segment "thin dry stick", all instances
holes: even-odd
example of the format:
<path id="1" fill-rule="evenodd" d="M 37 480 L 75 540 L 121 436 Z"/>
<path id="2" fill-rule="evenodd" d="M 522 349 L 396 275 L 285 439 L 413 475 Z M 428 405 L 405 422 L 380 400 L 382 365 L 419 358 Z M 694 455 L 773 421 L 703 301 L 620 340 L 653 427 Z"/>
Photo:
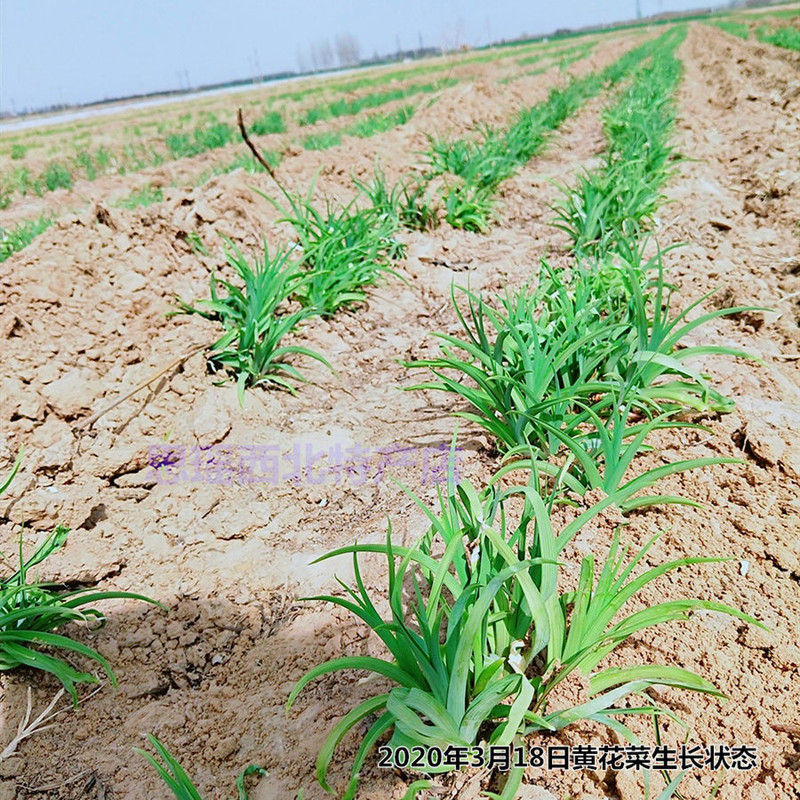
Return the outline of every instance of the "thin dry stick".
<path id="1" fill-rule="evenodd" d="M 118 406 L 137 393 L 151 384 L 151 383 L 182 364 L 192 356 L 210 347 L 210 343 L 195 346 L 192 350 L 176 359 L 165 367 L 139 384 L 127 393 L 110 404 L 73 426 L 73 431 L 79 431 L 88 428 L 102 416 Z"/>
<path id="2" fill-rule="evenodd" d="M 38 731 L 42 731 L 52 727 L 51 719 L 61 711 L 52 711 L 65 692 L 64 688 L 60 689 L 48 705 L 35 719 L 31 722 L 32 708 L 32 696 L 31 687 L 27 688 L 27 697 L 26 710 L 18 726 L 16 735 L 0 753 L 0 762 L 12 756 L 21 742 Z"/>
<path id="3" fill-rule="evenodd" d="M 243 140 L 259 163 L 264 167 L 275 182 L 278 183 L 278 180 L 272 167 L 262 155 L 248 136 L 244 123 L 242 110 L 240 107 L 237 112 L 237 119 L 240 132 Z"/>
<path id="4" fill-rule="evenodd" d="M 92 769 L 86 769 L 70 777 L 57 782 L 33 788 L 26 788 L 25 790 L 27 794 L 39 794 L 59 789 L 71 784 L 75 783 L 80 780 L 93 773 Z"/>

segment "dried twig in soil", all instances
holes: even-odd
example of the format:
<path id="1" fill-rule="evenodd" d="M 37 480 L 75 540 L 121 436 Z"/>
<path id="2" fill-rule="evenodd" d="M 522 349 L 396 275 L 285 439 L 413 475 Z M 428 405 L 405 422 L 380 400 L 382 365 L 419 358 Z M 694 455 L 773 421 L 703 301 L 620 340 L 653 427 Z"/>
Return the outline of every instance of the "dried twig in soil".
<path id="1" fill-rule="evenodd" d="M 188 352 L 173 361 L 165 367 L 143 381 L 124 395 L 95 413 L 73 426 L 75 432 L 88 428 L 102 416 L 116 407 L 140 391 L 148 386 L 154 381 L 181 365 L 192 356 L 210 347 L 211 343 L 206 344 L 197 345 Z"/>
<path id="2" fill-rule="evenodd" d="M 259 163 L 265 168 L 274 181 L 278 182 L 275 172 L 272 167 L 262 155 L 250 139 L 245 128 L 242 109 L 240 107 L 237 112 L 237 119 L 240 132 L 243 140 Z"/>

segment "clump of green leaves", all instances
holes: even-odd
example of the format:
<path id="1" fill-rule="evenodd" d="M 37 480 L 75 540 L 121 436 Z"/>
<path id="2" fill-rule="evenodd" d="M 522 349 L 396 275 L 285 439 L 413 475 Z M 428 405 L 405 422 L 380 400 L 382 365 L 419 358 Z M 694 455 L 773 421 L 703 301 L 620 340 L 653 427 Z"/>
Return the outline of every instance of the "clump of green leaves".
<path id="1" fill-rule="evenodd" d="M 25 196 L 32 192 L 38 196 L 43 194 L 45 188 L 41 178 L 34 178 L 30 170 L 26 167 L 16 166 L 11 174 L 7 186 L 8 190 L 18 192 L 20 195 Z"/>
<path id="2" fill-rule="evenodd" d="M 104 146 L 99 147 L 93 154 L 87 147 L 80 147 L 76 146 L 76 150 L 73 160 L 77 168 L 82 170 L 87 180 L 94 180 L 100 175 L 106 174 L 112 169 L 115 159 L 112 153 Z M 141 168 L 145 163 L 139 158 L 131 158 L 131 154 L 137 151 L 132 145 L 126 145 L 124 149 L 126 159 L 133 162 L 130 166 L 134 168 Z"/>
<path id="3" fill-rule="evenodd" d="M 134 599 L 154 603 L 150 598 L 129 592 L 82 589 L 70 591 L 57 584 L 40 582 L 30 577 L 32 569 L 42 563 L 65 543 L 69 530 L 59 525 L 28 559 L 24 558 L 20 539 L 19 567 L 13 574 L 0 580 L 0 672 L 12 670 L 23 666 L 51 673 L 59 680 L 77 704 L 77 685 L 81 683 L 97 683 L 98 679 L 93 674 L 75 669 L 60 653 L 66 653 L 83 657 L 95 662 L 107 676 L 112 685 L 117 684 L 109 662 L 97 651 L 56 631 L 70 623 L 78 622 L 97 629 L 105 623 L 105 616 L 94 607 L 95 603 L 111 599 Z M 6 491 L 19 468 L 21 455 L 9 475 L 0 486 L 0 494 Z"/>
<path id="4" fill-rule="evenodd" d="M 28 246 L 34 238 L 42 233 L 53 224 L 54 219 L 46 214 L 35 220 L 29 220 L 18 223 L 12 228 L 0 228 L 0 264 L 13 254 Z"/>
<path id="5" fill-rule="evenodd" d="M 645 693 L 656 684 L 720 696 L 719 690 L 704 678 L 676 666 L 651 664 L 622 668 L 600 666 L 606 657 L 638 631 L 669 621 L 686 620 L 697 609 L 715 610 L 759 626 L 757 620 L 724 604 L 696 599 L 662 602 L 619 618 L 626 603 L 650 583 L 674 569 L 720 559 L 683 558 L 632 575 L 656 540 L 652 540 L 629 560 L 616 535 L 597 574 L 594 555 L 583 557 L 577 589 L 563 588 L 561 553 L 585 524 L 627 494 L 622 491 L 586 509 L 556 535 L 545 502 L 533 486 L 478 492 L 467 482 L 456 485 L 451 475 L 446 492 L 440 492 L 438 512 L 414 498 L 430 520 L 430 529 L 414 547 L 393 546 L 390 527 L 385 545 L 367 544 L 342 548 L 322 558 L 352 553 L 356 586 L 342 585 L 344 596 L 311 597 L 345 607 L 369 626 L 387 647 L 387 657 L 345 656 L 314 667 L 299 680 L 286 703 L 288 710 L 311 680 L 338 670 L 366 671 L 388 678 L 394 686 L 356 706 L 334 727 L 319 754 L 316 777 L 326 791 L 333 791 L 328 781 L 329 766 L 340 740 L 365 719 L 369 726 L 352 765 L 350 781 L 341 797 L 354 798 L 360 770 L 370 750 L 385 733 L 391 732 L 389 747 L 438 746 L 509 745 L 534 732 L 556 731 L 581 720 L 599 721 L 634 742 L 636 737 L 619 718 L 630 713 L 674 716 Z M 385 554 L 388 567 L 389 616 L 380 614 L 362 579 L 357 556 L 368 552 Z M 569 708 L 550 708 L 550 699 L 555 689 L 576 674 L 586 686 L 585 697 Z M 515 523 L 505 507 L 514 496 L 522 499 L 524 507 Z M 423 772 L 445 772 L 453 766 L 426 763 Z M 627 697 L 637 697 L 635 710 L 624 705 Z"/>
<path id="6" fill-rule="evenodd" d="M 215 149 L 226 146 L 236 139 L 236 129 L 228 123 L 222 122 L 212 115 L 208 115 L 207 122 L 194 128 L 191 132 L 173 132 L 166 135 L 165 142 L 171 158 L 178 159 L 194 156 L 211 149 Z"/>
<path id="7" fill-rule="evenodd" d="M 324 150 L 341 144 L 341 133 L 337 131 L 323 131 L 323 132 L 307 135 L 302 141 L 303 149 L 312 150 Z"/>
<path id="8" fill-rule="evenodd" d="M 467 313 L 461 310 L 454 293 L 452 301 L 462 328 L 462 335 L 434 334 L 442 341 L 440 357 L 407 363 L 410 368 L 428 368 L 437 380 L 408 388 L 446 391 L 466 400 L 471 409 L 455 413 L 477 423 L 494 435 L 501 451 L 529 451 L 544 462 L 577 437 L 585 445 L 593 439 L 600 423 L 607 424 L 617 409 L 626 408 L 626 420 L 618 422 L 618 434 L 626 428 L 628 415 L 635 413 L 649 417 L 688 409 L 730 411 L 732 403 L 711 387 L 707 379 L 688 365 L 691 358 L 712 353 L 740 357 L 748 355 L 730 347 L 683 347 L 681 341 L 698 327 L 718 317 L 742 312 L 743 308 L 718 309 L 689 319 L 705 297 L 679 312 L 675 310 L 675 289 L 666 283 L 660 255 L 642 266 L 637 252 L 629 265 L 578 263 L 568 272 L 553 269 L 544 262 L 538 284 L 507 294 L 495 305 L 465 289 Z"/>
<path id="9" fill-rule="evenodd" d="M 285 130 L 285 122 L 283 116 L 280 111 L 274 110 L 267 110 L 260 117 L 253 121 L 250 130 L 254 135 L 264 135 L 278 133 L 283 133 Z"/>
<path id="10" fill-rule="evenodd" d="M 192 250 L 196 255 L 200 255 L 208 257 L 210 253 L 198 231 L 190 231 L 186 236 L 186 240 L 189 244 Z"/>
<path id="11" fill-rule="evenodd" d="M 90 152 L 85 149 L 78 149 L 74 157 L 74 162 L 78 168 L 83 169 L 86 179 L 92 181 L 97 177 L 97 172 L 94 161 Z"/>
<path id="12" fill-rule="evenodd" d="M 439 206 L 438 197 L 430 188 L 428 182 L 418 176 L 405 179 L 391 186 L 387 184 L 386 175 L 377 167 L 370 182 L 356 180 L 354 185 L 370 200 L 372 207 L 396 229 L 403 228 L 414 230 L 431 230 L 439 226 Z M 398 247 L 391 257 L 401 257 L 404 252 L 403 248 Z"/>
<path id="13" fill-rule="evenodd" d="M 457 181 L 447 186 L 444 196 L 444 204 L 445 220 L 453 227 L 475 232 L 486 233 L 490 229 L 492 221 L 496 218 L 495 207 L 491 190 L 466 182 Z"/>
<path id="14" fill-rule="evenodd" d="M 163 201 L 163 191 L 161 187 L 153 187 L 147 182 L 141 189 L 132 191 L 128 197 L 120 200 L 116 203 L 117 206 L 129 209 L 134 209 L 138 207 L 146 207 L 154 203 Z"/>
<path id="15" fill-rule="evenodd" d="M 413 179 L 405 181 L 401 185 L 402 198 L 399 208 L 399 217 L 403 227 L 411 230 L 428 231 L 437 228 L 440 223 L 440 206 L 438 198 L 434 196 L 425 180 Z"/>
<path id="16" fill-rule="evenodd" d="M 283 190 L 290 207 L 285 208 L 264 194 L 284 215 L 281 221 L 290 223 L 298 240 L 296 247 L 302 266 L 306 269 L 305 280 L 293 291 L 303 306 L 311 313 L 329 317 L 340 308 L 363 302 L 367 298 L 363 287 L 375 285 L 384 274 L 392 271 L 389 265 L 392 258 L 398 254 L 399 243 L 394 239 L 396 220 L 375 207 L 364 209 L 358 207 L 357 198 L 345 206 L 327 199 L 323 210 L 313 203 L 314 183 L 305 198 Z"/>
<path id="17" fill-rule="evenodd" d="M 73 179 L 70 170 L 64 165 L 59 162 L 51 162 L 45 169 L 43 176 L 43 180 L 44 184 L 49 191 L 61 188 L 67 189 L 71 188 Z"/>
<path id="18" fill-rule="evenodd" d="M 279 386 L 295 393 L 293 381 L 303 381 L 301 374 L 286 358 L 296 355 L 303 355 L 330 366 L 320 354 L 299 345 L 282 345 L 283 339 L 313 313 L 305 308 L 289 311 L 285 306 L 290 296 L 302 291 L 306 279 L 297 266 L 289 260 L 289 252 L 279 249 L 271 256 L 265 241 L 263 257 L 252 265 L 236 246 L 227 239 L 226 258 L 244 285 L 240 286 L 212 275 L 210 289 L 211 299 L 197 301 L 194 306 L 179 299 L 179 313 L 196 314 L 222 324 L 225 333 L 209 347 L 209 362 L 213 368 L 229 372 L 236 381 L 239 398 L 243 405 L 245 388 L 263 385 Z"/>
<path id="19" fill-rule="evenodd" d="M 404 124 L 412 118 L 415 110 L 411 104 L 385 114 L 372 114 L 360 119 L 344 130 L 345 134 L 352 135 L 362 138 L 367 138 L 377 134 L 382 133 Z"/>

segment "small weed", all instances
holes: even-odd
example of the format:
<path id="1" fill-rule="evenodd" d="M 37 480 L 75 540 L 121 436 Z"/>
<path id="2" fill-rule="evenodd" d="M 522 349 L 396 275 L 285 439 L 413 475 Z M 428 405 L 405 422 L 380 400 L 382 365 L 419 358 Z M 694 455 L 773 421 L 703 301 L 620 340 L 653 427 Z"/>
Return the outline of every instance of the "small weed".
<path id="1" fill-rule="evenodd" d="M 46 230 L 55 220 L 51 217 L 43 215 L 36 220 L 24 221 L 9 229 L 0 229 L 0 263 L 4 262 L 10 256 L 28 246 L 34 238 Z"/>
<path id="2" fill-rule="evenodd" d="M 51 162 L 46 168 L 43 174 L 43 181 L 48 190 L 52 191 L 60 188 L 67 189 L 71 188 L 73 179 L 71 173 L 67 167 L 58 162 Z"/>
<path id="3" fill-rule="evenodd" d="M 204 244 L 200 235 L 197 231 L 192 231 L 187 234 L 187 241 L 190 245 L 194 253 L 207 257 L 211 255 L 205 244 Z"/>
<path id="4" fill-rule="evenodd" d="M 341 144 L 341 133 L 337 131 L 326 131 L 319 133 L 309 135 L 302 140 L 303 148 L 309 150 L 324 150 Z"/>
<path id="5" fill-rule="evenodd" d="M 138 207 L 145 207 L 157 202 L 163 201 L 163 190 L 159 187 L 152 188 L 149 183 L 144 185 L 141 189 L 132 191 L 128 197 L 118 201 L 115 205 L 121 207 L 128 209 L 134 209 Z"/>
<path id="6" fill-rule="evenodd" d="M 404 124 L 412 118 L 415 110 L 414 106 L 408 105 L 389 113 L 368 115 L 343 130 L 346 135 L 353 135 L 362 138 L 367 138 L 377 134 L 382 133 Z"/>
<path id="7" fill-rule="evenodd" d="M 134 748 L 135 752 L 145 758 L 177 800 L 202 800 L 199 791 L 178 761 L 154 735 L 148 733 L 147 740 L 156 752 L 155 757 L 141 748 Z M 267 771 L 260 767 L 251 764 L 240 774 L 236 781 L 237 795 L 238 800 L 247 800 L 248 796 L 245 787 L 245 779 L 251 775 L 268 776 Z M 302 796 L 297 799 L 302 800 Z"/>
<path id="8" fill-rule="evenodd" d="M 266 112 L 253 122 L 250 131 L 253 135 L 262 135 L 278 133 L 283 133 L 285 130 L 285 123 L 282 115 L 279 111 L 271 110 Z"/>

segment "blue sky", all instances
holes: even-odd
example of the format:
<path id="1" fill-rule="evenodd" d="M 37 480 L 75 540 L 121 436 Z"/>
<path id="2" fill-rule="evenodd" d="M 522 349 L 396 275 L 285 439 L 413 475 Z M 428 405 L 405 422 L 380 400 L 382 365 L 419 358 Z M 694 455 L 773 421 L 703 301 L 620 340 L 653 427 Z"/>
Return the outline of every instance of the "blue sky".
<path id="1" fill-rule="evenodd" d="M 310 47 L 344 34 L 356 37 L 362 56 L 416 47 L 421 39 L 425 46 L 482 45 L 489 41 L 550 32 L 557 29 L 635 18 L 637 0 L 563 0 L 557 4 L 540 0 L 323 0 L 249 0 L 29 0 L 1 0 L 0 5 L 0 111 L 18 111 L 63 103 L 85 103 L 113 97 L 215 83 L 285 70 L 297 70 L 303 61 L 310 63 Z M 639 0 L 644 15 L 670 10 L 687 10 L 702 4 L 702 0 Z"/>

